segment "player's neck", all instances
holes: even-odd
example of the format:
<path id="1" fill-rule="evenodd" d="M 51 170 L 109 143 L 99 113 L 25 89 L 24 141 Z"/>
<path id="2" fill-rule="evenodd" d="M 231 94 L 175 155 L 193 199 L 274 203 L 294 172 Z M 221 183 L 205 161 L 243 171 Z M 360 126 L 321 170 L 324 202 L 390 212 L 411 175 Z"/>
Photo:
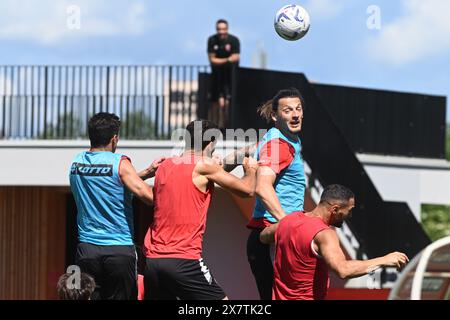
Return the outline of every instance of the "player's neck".
<path id="1" fill-rule="evenodd" d="M 113 152 L 112 148 L 113 147 L 109 145 L 105 147 L 91 147 L 89 151 L 92 152 L 97 152 L 106 151 Z"/>
<path id="2" fill-rule="evenodd" d="M 326 207 L 324 207 L 319 204 L 320 205 L 317 205 L 315 209 L 309 212 L 305 213 L 306 216 L 312 217 L 316 217 L 322 219 L 325 223 L 329 225 L 329 214 Z"/>

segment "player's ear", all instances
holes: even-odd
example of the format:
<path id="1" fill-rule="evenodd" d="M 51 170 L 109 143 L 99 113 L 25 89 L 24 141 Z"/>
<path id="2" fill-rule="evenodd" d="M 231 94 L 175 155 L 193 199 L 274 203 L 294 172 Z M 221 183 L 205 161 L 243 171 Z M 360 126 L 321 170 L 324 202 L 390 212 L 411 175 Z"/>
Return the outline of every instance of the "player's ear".
<path id="1" fill-rule="evenodd" d="M 275 123 L 277 120 L 277 118 L 275 112 L 272 111 L 271 116 L 272 119 Z"/>
<path id="2" fill-rule="evenodd" d="M 333 214 L 336 214 L 337 215 L 339 211 L 339 206 L 338 205 L 334 205 L 333 204 L 332 209 Z"/>

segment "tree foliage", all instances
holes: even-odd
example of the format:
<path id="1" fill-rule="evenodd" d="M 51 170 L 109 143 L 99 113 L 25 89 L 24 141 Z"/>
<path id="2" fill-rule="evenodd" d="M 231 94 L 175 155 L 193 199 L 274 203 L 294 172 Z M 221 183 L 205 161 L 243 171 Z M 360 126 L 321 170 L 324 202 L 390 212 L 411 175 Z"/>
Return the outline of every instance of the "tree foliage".
<path id="1" fill-rule="evenodd" d="M 446 236 L 450 236 L 450 206 L 436 205 L 431 205 L 423 204 L 422 207 L 422 224 L 429 237 L 434 241 Z"/>

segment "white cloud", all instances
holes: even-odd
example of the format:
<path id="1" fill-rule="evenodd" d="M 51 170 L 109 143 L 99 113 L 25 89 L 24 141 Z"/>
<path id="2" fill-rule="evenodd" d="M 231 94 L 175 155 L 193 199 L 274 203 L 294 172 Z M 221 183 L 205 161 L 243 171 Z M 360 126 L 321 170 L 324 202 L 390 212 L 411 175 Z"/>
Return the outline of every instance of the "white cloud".
<path id="1" fill-rule="evenodd" d="M 403 0 L 403 5 L 405 14 L 401 17 L 385 26 L 382 22 L 380 34 L 374 39 L 369 40 L 366 48 L 371 56 L 375 59 L 389 64 L 398 66 L 418 61 L 425 58 L 429 58 L 450 51 L 450 21 L 449 17 L 450 7 L 450 1 L 446 0 Z M 383 17 L 383 9 L 381 6 L 381 17 Z"/>
<path id="2" fill-rule="evenodd" d="M 0 5 L 0 12 L 2 12 L 2 19 L 0 23 L 0 39 L 16 39 L 31 40 L 43 44 L 53 44 L 63 40 L 70 39 L 74 37 L 136 35 L 142 34 L 150 26 L 145 17 L 146 8 L 143 2 L 139 1 L 84 0 L 25 0 L 21 1 L 11 0 L 1 0 Z M 73 12 L 67 12 L 67 8 L 74 5 L 80 7 L 80 29 L 69 29 L 67 21 L 73 17 Z"/>

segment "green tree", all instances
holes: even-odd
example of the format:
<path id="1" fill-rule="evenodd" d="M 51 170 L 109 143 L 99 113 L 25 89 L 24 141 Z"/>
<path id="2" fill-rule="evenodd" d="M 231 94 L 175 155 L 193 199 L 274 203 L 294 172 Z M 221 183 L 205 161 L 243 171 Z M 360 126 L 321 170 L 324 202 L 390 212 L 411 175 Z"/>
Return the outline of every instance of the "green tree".
<path id="1" fill-rule="evenodd" d="M 88 139 L 87 130 L 87 123 L 71 113 L 63 114 L 58 117 L 58 121 L 54 123 L 47 123 L 46 129 L 39 134 L 40 139 Z M 142 140 L 157 139 L 155 131 L 155 125 L 151 118 L 140 111 L 122 115 L 121 120 L 121 124 L 120 135 L 122 139 L 131 139 Z"/>
<path id="2" fill-rule="evenodd" d="M 73 114 L 73 112 L 68 113 L 60 115 L 56 123 L 47 123 L 46 127 L 39 136 L 40 139 L 87 139 L 87 131 L 86 126 L 83 126 L 83 122 L 80 118 Z"/>
<path id="3" fill-rule="evenodd" d="M 434 241 L 446 236 L 450 236 L 450 206 L 437 205 L 433 205 L 423 204 L 422 207 L 422 225 L 432 241 Z"/>
<path id="4" fill-rule="evenodd" d="M 146 140 L 156 139 L 158 138 L 155 131 L 156 127 L 152 119 L 141 111 L 137 111 L 127 114 L 129 115 L 124 114 L 121 118 L 123 118 L 120 132 L 120 136 L 125 139 Z"/>

